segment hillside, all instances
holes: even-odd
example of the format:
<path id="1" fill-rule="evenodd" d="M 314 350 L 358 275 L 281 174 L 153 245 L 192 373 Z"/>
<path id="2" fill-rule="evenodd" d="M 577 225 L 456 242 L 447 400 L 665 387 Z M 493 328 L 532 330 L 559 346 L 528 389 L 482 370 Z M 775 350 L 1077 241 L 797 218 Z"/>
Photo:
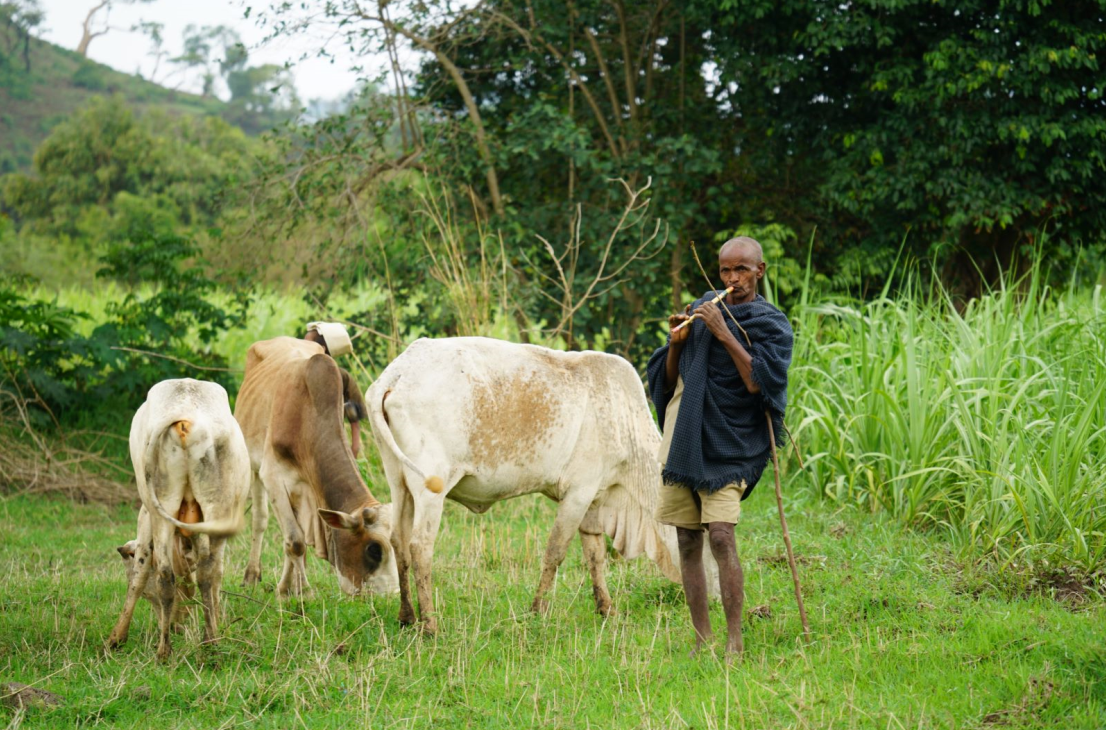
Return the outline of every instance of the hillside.
<path id="1" fill-rule="evenodd" d="M 227 105 L 222 101 L 170 90 L 136 76 L 119 72 L 109 67 L 81 57 L 76 53 L 39 39 L 32 39 L 29 56 L 31 69 L 28 73 L 20 54 L 4 59 L 2 48 L 8 47 L 7 28 L 0 26 L 0 174 L 27 168 L 32 162 L 34 151 L 55 125 L 97 94 L 120 94 L 137 109 L 155 106 L 180 113 L 221 115 Z"/>

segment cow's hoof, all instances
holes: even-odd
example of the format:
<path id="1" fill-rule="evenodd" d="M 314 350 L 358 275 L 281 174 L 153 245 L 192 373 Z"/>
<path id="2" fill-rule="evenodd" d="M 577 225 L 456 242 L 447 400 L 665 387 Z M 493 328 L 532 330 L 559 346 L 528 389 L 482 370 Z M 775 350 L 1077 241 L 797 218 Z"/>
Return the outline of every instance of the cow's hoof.
<path id="1" fill-rule="evenodd" d="M 544 615 L 548 614 L 551 604 L 547 599 L 541 598 L 534 598 L 531 609 L 535 614 Z"/>
<path id="2" fill-rule="evenodd" d="M 109 650 L 115 650 L 125 643 L 128 637 L 126 632 L 118 632 L 113 630 L 106 642 L 106 648 Z"/>
<path id="3" fill-rule="evenodd" d="M 597 613 L 604 618 L 608 618 L 615 615 L 617 613 L 612 604 L 608 603 L 606 604 L 601 604 L 597 606 Z"/>
<path id="4" fill-rule="evenodd" d="M 158 661 L 166 661 L 169 657 L 171 653 L 171 646 L 168 642 L 159 644 L 156 654 Z"/>
<path id="5" fill-rule="evenodd" d="M 438 632 L 437 624 L 435 619 L 431 618 L 423 621 L 420 627 L 424 636 L 436 636 Z"/>
<path id="6" fill-rule="evenodd" d="M 243 579 L 243 586 L 253 586 L 259 584 L 261 580 L 261 570 L 250 565 L 246 570 Z"/>

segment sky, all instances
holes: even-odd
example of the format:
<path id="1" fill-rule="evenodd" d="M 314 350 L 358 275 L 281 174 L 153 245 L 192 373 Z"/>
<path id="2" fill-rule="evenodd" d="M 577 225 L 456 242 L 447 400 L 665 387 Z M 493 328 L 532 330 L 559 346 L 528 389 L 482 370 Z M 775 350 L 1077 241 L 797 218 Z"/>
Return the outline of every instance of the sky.
<path id="1" fill-rule="evenodd" d="M 110 12 L 110 26 L 114 29 L 90 42 L 88 55 L 91 59 L 126 73 L 134 73 L 140 69 L 145 77 L 154 69 L 149 39 L 129 29 L 141 20 L 162 23 L 166 49 L 173 56 L 181 51 L 183 30 L 190 24 L 201 26 L 225 25 L 237 31 L 250 53 L 250 65 L 293 63 L 293 75 L 300 99 L 304 102 L 316 99 L 330 100 L 339 98 L 357 85 L 358 74 L 348 69 L 359 61 L 334 44 L 338 59 L 332 64 L 329 59 L 310 58 L 299 62 L 304 51 L 313 52 L 319 43 L 304 38 L 279 40 L 260 46 L 265 34 L 253 21 L 244 18 L 246 2 L 234 0 L 155 0 L 149 3 L 119 4 Z M 98 0 L 38 0 L 45 16 L 39 34 L 44 39 L 68 49 L 75 50 L 82 36 L 82 24 L 89 10 L 98 4 Z M 169 79 L 164 85 L 197 92 L 201 89 L 198 74 L 188 78 L 178 75 Z M 386 57 L 370 57 L 362 60 L 365 75 L 374 76 L 385 67 Z M 160 82 L 170 69 L 163 62 L 154 80 Z M 254 5 L 262 5 L 264 0 L 254 0 Z"/>

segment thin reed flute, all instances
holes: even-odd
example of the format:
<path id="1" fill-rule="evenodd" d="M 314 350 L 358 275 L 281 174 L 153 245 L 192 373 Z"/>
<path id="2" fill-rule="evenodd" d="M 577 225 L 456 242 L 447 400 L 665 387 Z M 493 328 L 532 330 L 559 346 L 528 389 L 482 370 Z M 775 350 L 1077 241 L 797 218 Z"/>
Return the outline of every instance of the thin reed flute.
<path id="1" fill-rule="evenodd" d="M 728 287 L 708 302 L 712 304 L 719 302 L 733 291 L 733 287 Z M 678 331 L 687 326 L 697 318 L 702 316 L 696 313 L 673 329 L 672 332 Z"/>

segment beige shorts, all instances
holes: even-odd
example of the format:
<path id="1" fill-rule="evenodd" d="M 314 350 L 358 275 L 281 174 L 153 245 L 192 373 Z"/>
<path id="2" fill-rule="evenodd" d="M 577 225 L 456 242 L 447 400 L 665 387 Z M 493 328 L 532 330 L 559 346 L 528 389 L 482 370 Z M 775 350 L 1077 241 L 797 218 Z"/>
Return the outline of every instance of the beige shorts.
<path id="1" fill-rule="evenodd" d="M 711 494 L 701 493 L 686 487 L 673 485 L 662 485 L 659 504 L 656 517 L 659 522 L 690 530 L 703 530 L 709 522 L 722 522 L 735 524 L 739 521 L 741 513 L 741 498 L 747 486 L 743 480 L 740 484 L 732 483 Z M 658 458 L 663 468 L 667 461 L 680 402 L 684 388 L 682 377 L 679 377 L 672 397 L 665 411 L 665 427 Z"/>

